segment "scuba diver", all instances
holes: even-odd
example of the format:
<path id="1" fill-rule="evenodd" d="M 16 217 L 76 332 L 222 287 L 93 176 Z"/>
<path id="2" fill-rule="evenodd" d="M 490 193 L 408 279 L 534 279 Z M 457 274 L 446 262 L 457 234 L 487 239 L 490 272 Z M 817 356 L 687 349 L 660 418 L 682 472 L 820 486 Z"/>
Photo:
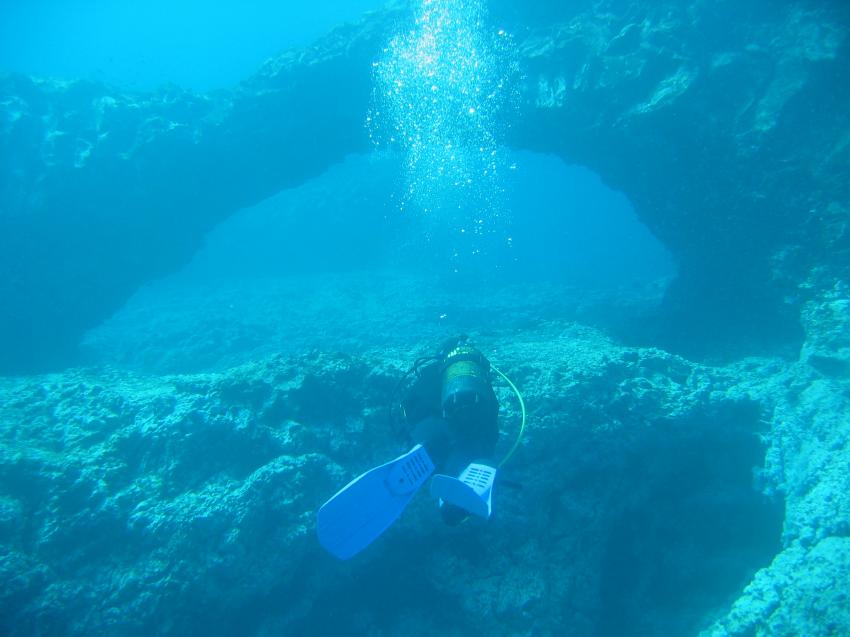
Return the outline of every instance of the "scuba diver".
<path id="1" fill-rule="evenodd" d="M 498 468 L 508 460 L 519 445 L 524 430 L 526 417 L 523 399 L 513 383 L 463 336 L 447 340 L 436 355 L 418 358 L 399 382 L 393 394 L 390 415 L 394 414 L 395 398 L 403 384 L 415 377 L 400 404 L 401 414 L 414 444 L 410 451 L 357 477 L 328 500 L 319 510 L 317 516 L 317 535 L 322 546 L 338 559 L 349 559 L 373 542 L 396 520 L 419 489 L 433 475 L 429 493 L 438 500 L 441 516 L 447 524 L 456 525 L 472 514 L 488 520 L 492 512 L 492 489 Z M 499 436 L 498 419 L 499 405 L 491 383 L 491 370 L 495 372 L 507 382 L 517 395 L 522 413 L 522 422 L 515 444 L 499 463 L 492 461 Z"/>

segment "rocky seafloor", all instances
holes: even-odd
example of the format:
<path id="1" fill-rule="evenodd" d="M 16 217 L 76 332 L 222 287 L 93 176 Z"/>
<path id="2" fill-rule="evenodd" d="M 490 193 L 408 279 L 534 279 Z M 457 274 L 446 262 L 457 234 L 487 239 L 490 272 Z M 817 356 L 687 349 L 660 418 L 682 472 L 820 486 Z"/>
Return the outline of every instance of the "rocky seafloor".
<path id="1" fill-rule="evenodd" d="M 612 0 L 550 4 L 492 1 L 496 21 L 512 32 L 522 73 L 519 112 L 504 143 L 586 165 L 629 198 L 637 214 L 675 256 L 679 277 L 670 285 L 599 299 L 581 290 L 538 284 L 469 290 L 370 272 L 221 282 L 194 288 L 145 287 L 189 261 L 211 228 L 238 210 L 315 177 L 348 155 L 370 149 L 364 124 L 373 89 L 372 65 L 403 15 L 395 8 L 335 31 L 305 51 L 286 51 L 234 90 L 198 97 L 173 87 L 143 96 L 92 83 L 0 76 L 0 357 L 0 580 L 0 634 L 23 635 L 466 635 L 850 635 L 850 320 L 848 190 L 848 10 L 846 4 L 795 0 L 778 7 L 761 3 Z M 405 449 L 386 419 L 395 383 L 417 356 L 431 352 L 445 336 L 464 330 L 523 390 L 529 409 L 529 429 L 496 494 L 496 516 L 488 523 L 446 528 L 424 493 L 382 539 L 351 562 L 338 563 L 322 551 L 314 536 L 314 511 L 340 484 Z M 519 417 L 510 392 L 501 386 L 503 446 L 509 446 Z M 350 249 L 367 254 L 387 241 L 379 233 Z M 339 215 L 318 214 L 314 224 L 340 230 Z M 319 262 L 337 247 L 310 255 Z"/>
<path id="2" fill-rule="evenodd" d="M 277 293 L 251 296 L 220 286 L 218 294 L 256 310 L 232 319 L 223 337 L 210 339 L 210 308 L 230 309 L 203 290 L 208 305 L 164 294 L 123 312 L 86 339 L 90 366 L 52 374 L 0 379 L 0 632 L 7 635 L 465 635 L 473 631 L 495 635 L 850 635 L 850 395 L 847 290 L 805 311 L 807 339 L 799 359 L 747 358 L 721 367 L 698 364 L 659 349 L 624 345 L 601 330 L 542 310 L 559 292 L 550 287 L 480 291 L 500 310 L 489 315 L 466 293 L 469 315 L 455 315 L 461 295 L 404 304 L 399 299 L 427 299 L 409 280 L 363 279 L 363 275 L 298 282 L 318 292 L 300 297 L 301 312 L 313 310 L 315 339 L 290 329 L 304 317 L 264 322 L 270 351 L 248 347 L 262 321 L 297 282 L 278 282 Z M 519 487 L 497 487 L 493 520 L 447 528 L 423 492 L 388 533 L 356 559 L 340 563 L 323 552 L 314 535 L 314 511 L 340 485 L 405 448 L 386 420 L 392 388 L 416 356 L 430 352 L 443 337 L 480 319 L 474 342 L 522 389 L 529 411 L 528 433 L 504 475 Z M 519 410 L 508 388 L 500 386 L 502 443 L 507 449 L 516 431 Z M 321 300 L 347 294 L 349 311 L 328 316 Z M 205 361 L 190 373 L 176 373 L 192 359 Z"/>

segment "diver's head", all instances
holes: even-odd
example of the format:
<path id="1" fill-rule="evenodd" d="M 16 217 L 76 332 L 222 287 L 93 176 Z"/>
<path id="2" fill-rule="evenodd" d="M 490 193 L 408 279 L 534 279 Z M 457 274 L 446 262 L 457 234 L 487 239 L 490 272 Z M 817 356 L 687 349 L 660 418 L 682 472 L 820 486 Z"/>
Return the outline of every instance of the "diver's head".
<path id="1" fill-rule="evenodd" d="M 468 344 L 470 338 L 465 334 L 460 334 L 460 335 L 448 338 L 442 343 L 438 354 L 441 359 L 446 359 L 453 350 L 459 346 Z"/>

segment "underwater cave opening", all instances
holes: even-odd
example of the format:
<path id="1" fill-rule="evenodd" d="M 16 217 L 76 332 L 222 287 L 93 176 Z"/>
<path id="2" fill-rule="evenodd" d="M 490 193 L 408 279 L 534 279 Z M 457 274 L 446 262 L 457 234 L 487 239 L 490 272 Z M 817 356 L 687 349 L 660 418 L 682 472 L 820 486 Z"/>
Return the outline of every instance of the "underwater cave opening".
<path id="1" fill-rule="evenodd" d="M 524 151 L 510 153 L 511 170 L 503 179 L 500 210 L 486 209 L 492 202 L 476 201 L 474 192 L 442 193 L 425 210 L 405 201 L 398 157 L 389 153 L 350 157 L 301 187 L 281 192 L 258 205 L 238 212 L 208 234 L 204 247 L 179 276 L 199 280 L 239 276 L 256 277 L 322 271 L 340 272 L 377 268 L 451 275 L 493 281 L 555 282 L 590 292 L 625 293 L 643 288 L 656 298 L 677 272 L 670 253 L 637 218 L 626 196 L 607 187 L 599 176 L 585 167 L 567 164 L 557 157 Z M 483 220 L 484 230 L 475 229 Z"/>
<path id="2" fill-rule="evenodd" d="M 97 349 L 134 367 L 148 368 L 151 361 L 175 361 L 174 371 L 186 371 L 176 360 L 192 358 L 191 370 L 213 367 L 277 350 L 287 344 L 357 350 L 377 335 L 395 334 L 395 338 L 441 337 L 447 332 L 530 327 L 541 321 L 575 320 L 613 330 L 630 325 L 657 306 L 676 271 L 668 251 L 637 219 L 627 199 L 586 168 L 567 165 L 557 157 L 513 151 L 501 198 L 509 212 L 480 232 L 471 231 L 473 219 L 492 213 L 475 207 L 458 211 L 451 196 L 426 211 L 402 205 L 404 188 L 399 156 L 383 153 L 350 157 L 298 188 L 285 190 L 255 206 L 237 212 L 212 230 L 190 263 L 178 273 L 142 288 L 109 322 L 89 333 L 85 344 L 87 357 L 98 359 Z"/>

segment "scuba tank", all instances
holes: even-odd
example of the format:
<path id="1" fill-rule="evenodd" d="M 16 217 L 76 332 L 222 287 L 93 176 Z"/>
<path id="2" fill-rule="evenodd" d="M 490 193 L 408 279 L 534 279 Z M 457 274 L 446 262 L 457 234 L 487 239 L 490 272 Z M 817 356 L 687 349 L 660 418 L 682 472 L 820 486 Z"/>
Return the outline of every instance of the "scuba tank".
<path id="1" fill-rule="evenodd" d="M 416 425 L 428 418 L 442 419 L 448 422 L 454 435 L 461 439 L 481 440 L 488 447 L 495 444 L 498 437 L 498 403 L 490 381 L 491 365 L 480 351 L 468 344 L 468 338 L 464 335 L 446 341 L 435 355 L 420 357 L 397 384 L 391 399 L 390 421 L 400 437 L 409 443 L 414 441 L 411 434 Z M 400 402 L 399 411 L 404 427 L 394 416 L 393 403 L 401 388 L 411 377 L 415 379 Z"/>
<path id="2" fill-rule="evenodd" d="M 525 430 L 526 412 L 524 401 L 517 387 L 477 349 L 469 344 L 468 336 L 462 335 L 445 341 L 435 354 L 418 358 L 413 365 L 400 379 L 393 390 L 388 411 L 391 423 L 399 438 L 407 443 L 422 442 L 424 438 L 414 436 L 415 427 L 425 421 L 443 420 L 447 423 L 452 445 L 459 444 L 470 452 L 471 457 L 482 458 L 492 457 L 499 438 L 499 403 L 491 383 L 494 373 L 502 378 L 517 396 L 522 416 L 521 423 L 514 444 L 497 466 L 501 466 L 508 461 L 520 445 Z M 407 383 L 405 397 L 396 404 L 395 399 Z"/>
<path id="3" fill-rule="evenodd" d="M 498 421 L 499 404 L 491 384 L 491 365 L 483 354 L 464 340 L 457 344 L 444 355 L 440 376 L 440 406 L 443 419 L 448 423 L 456 444 L 467 450 L 470 455 L 476 457 L 487 457 L 492 455 L 499 436 Z"/>
<path id="4" fill-rule="evenodd" d="M 484 355 L 465 341 L 460 341 L 444 355 L 440 370 L 440 406 L 443 420 L 447 425 L 452 453 L 444 467 L 453 478 L 472 461 L 481 461 L 493 457 L 499 436 L 498 417 L 499 405 L 491 383 L 491 365 Z"/>
<path id="5" fill-rule="evenodd" d="M 443 417 L 449 420 L 463 412 L 480 413 L 484 410 L 490 410 L 495 398 L 490 381 L 490 363 L 478 350 L 462 341 L 446 354 L 442 364 L 440 401 Z"/>

